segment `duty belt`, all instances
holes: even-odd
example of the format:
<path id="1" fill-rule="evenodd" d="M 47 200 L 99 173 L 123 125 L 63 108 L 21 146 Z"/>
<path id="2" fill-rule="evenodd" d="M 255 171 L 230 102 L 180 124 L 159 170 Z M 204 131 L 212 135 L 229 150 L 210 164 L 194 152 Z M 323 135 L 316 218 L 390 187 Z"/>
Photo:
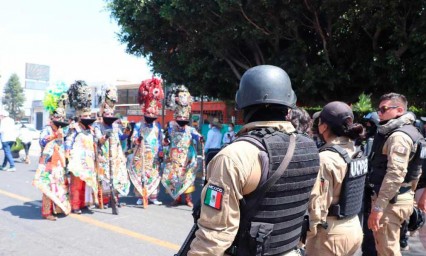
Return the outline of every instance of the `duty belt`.
<path id="1" fill-rule="evenodd" d="M 397 200 L 397 196 L 401 194 L 403 194 L 411 190 L 412 188 L 412 186 L 408 185 L 410 186 L 401 186 L 398 192 L 388 203 L 395 204 Z M 369 184 L 375 194 L 378 195 L 380 189 L 380 185 L 370 184 Z"/>

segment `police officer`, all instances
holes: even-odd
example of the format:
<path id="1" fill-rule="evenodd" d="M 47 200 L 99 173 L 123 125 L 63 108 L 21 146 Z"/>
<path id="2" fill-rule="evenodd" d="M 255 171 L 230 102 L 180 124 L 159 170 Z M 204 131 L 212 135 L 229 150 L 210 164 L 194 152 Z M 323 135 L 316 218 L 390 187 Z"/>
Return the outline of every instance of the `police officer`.
<path id="1" fill-rule="evenodd" d="M 318 129 L 319 135 L 327 143 L 320 148 L 320 168 L 317 180 L 311 195 L 309 206 L 310 228 L 307 239 L 306 250 L 306 255 L 353 255 L 361 245 L 363 234 L 358 215 L 362 206 L 362 198 L 368 165 L 368 161 L 361 151 L 356 148 L 354 140 L 359 138 L 363 131 L 362 124 L 353 123 L 354 116 L 350 107 L 342 102 L 336 101 L 327 104 L 320 113 Z"/>
<path id="2" fill-rule="evenodd" d="M 370 175 L 370 184 L 374 190 L 374 194 L 372 198 L 372 209 L 368 221 L 368 226 L 373 232 L 377 251 L 379 255 L 401 255 L 399 239 L 400 237 L 400 226 L 403 221 L 409 218 L 413 210 L 414 201 L 413 197 L 415 188 L 421 169 L 421 162 L 417 147 L 417 143 L 422 137 L 418 130 L 413 126 L 414 116 L 407 112 L 407 101 L 404 95 L 392 93 L 381 96 L 378 112 L 380 120 L 380 125 L 372 146 L 372 153 L 370 157 L 371 174 Z"/>
<path id="3" fill-rule="evenodd" d="M 290 80 L 286 72 L 278 67 L 267 65 L 252 67 L 243 74 L 236 97 L 237 108 L 242 109 L 245 124 L 238 134 L 238 139 L 223 149 L 212 159 L 207 168 L 207 177 L 208 181 L 201 194 L 201 215 L 198 221 L 198 230 L 188 255 L 224 255 L 225 251 L 227 255 L 300 255 L 296 249 L 300 236 L 303 216 L 306 211 L 309 194 L 316 179 L 319 163 L 318 152 L 314 142 L 305 135 L 295 133 L 295 128 L 285 119 L 289 109 L 295 107 L 296 97 L 292 89 Z M 296 138 L 294 152 L 287 169 L 265 194 L 258 193 L 260 188 L 281 163 L 294 136 Z M 258 207 L 246 208 L 258 199 L 260 200 Z M 249 212 L 254 214 L 253 218 L 248 218 Z"/>
<path id="4" fill-rule="evenodd" d="M 362 251 L 364 256 L 376 256 L 377 252 L 375 246 L 374 238 L 373 233 L 368 227 L 368 218 L 370 214 L 371 210 L 371 200 L 372 190 L 368 183 L 367 183 L 365 187 L 364 194 L 364 206 L 362 214 L 362 223 L 363 231 L 364 235 L 362 243 Z M 370 156 L 375 134 L 377 133 L 377 129 L 380 121 L 376 111 L 367 114 L 362 118 L 365 123 L 366 132 L 365 137 L 364 153 L 366 156 Z"/>

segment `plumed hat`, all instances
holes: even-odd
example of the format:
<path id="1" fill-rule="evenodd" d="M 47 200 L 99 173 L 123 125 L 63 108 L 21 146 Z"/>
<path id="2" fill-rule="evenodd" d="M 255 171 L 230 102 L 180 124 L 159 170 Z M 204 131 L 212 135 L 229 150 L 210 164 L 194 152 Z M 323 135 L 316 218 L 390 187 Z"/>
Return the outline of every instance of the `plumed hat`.
<path id="1" fill-rule="evenodd" d="M 72 84 L 68 90 L 68 96 L 70 104 L 76 111 L 77 116 L 78 115 L 82 115 L 84 113 L 91 113 L 91 91 L 90 87 L 86 84 L 86 82 L 81 80 L 77 80 Z"/>
<path id="2" fill-rule="evenodd" d="M 66 116 L 66 110 L 65 112 L 66 103 L 68 99 L 67 91 L 67 87 L 65 83 L 63 82 L 59 82 L 54 85 L 47 88 L 43 102 L 43 104 L 45 108 L 50 114 L 53 118 L 61 120 L 64 120 Z"/>
<path id="3" fill-rule="evenodd" d="M 164 95 L 162 85 L 162 80 L 158 78 L 153 77 L 152 79 L 148 79 L 143 81 L 139 87 L 138 96 L 138 101 L 141 106 L 142 110 L 144 116 L 151 117 L 157 117 L 161 108 L 162 104 L 162 100 L 164 99 Z"/>
<path id="4" fill-rule="evenodd" d="M 174 111 L 174 117 L 188 120 L 190 116 L 191 110 L 192 99 L 191 95 L 188 90 L 184 85 L 177 85 L 179 86 L 174 86 L 170 91 L 167 96 L 167 107 L 172 110 Z"/>
<path id="5" fill-rule="evenodd" d="M 118 101 L 117 93 L 117 89 L 116 87 L 112 85 L 107 85 L 109 86 L 102 86 L 102 87 L 99 94 L 98 95 L 98 102 L 100 106 L 100 112 L 101 116 L 105 113 L 109 113 L 113 114 L 115 109 L 115 105 Z"/>

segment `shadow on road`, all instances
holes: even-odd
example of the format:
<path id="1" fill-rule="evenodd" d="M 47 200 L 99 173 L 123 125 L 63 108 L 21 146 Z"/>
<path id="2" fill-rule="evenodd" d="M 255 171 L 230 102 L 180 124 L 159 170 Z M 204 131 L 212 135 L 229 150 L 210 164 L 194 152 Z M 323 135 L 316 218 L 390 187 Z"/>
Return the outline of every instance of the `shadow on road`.
<path id="1" fill-rule="evenodd" d="M 3 209 L 2 210 L 6 212 L 10 212 L 11 215 L 16 216 L 23 219 L 38 219 L 42 220 L 41 212 L 40 210 L 40 206 L 36 205 L 40 205 L 41 201 L 33 201 L 31 202 L 26 202 L 22 205 L 18 205 L 7 207 Z"/>

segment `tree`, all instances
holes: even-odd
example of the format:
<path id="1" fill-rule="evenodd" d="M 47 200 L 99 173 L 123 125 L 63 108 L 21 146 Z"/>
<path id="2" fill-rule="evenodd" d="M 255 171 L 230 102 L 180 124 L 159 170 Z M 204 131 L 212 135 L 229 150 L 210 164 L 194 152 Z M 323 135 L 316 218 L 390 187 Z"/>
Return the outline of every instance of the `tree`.
<path id="1" fill-rule="evenodd" d="M 265 0 L 260 1 L 246 0 L 153 0 L 147 1 L 107 0 L 109 10 L 121 27 L 120 40 L 127 45 L 128 53 L 144 56 L 149 59 L 154 71 L 170 82 L 185 83 L 193 91 L 207 93 L 212 96 L 233 100 L 242 73 L 250 67 L 261 64 L 272 64 L 284 68 L 289 74 L 299 99 L 304 104 L 312 105 L 338 99 L 353 103 L 362 92 L 378 97 L 385 92 L 395 91 L 407 94 L 411 101 L 418 101 L 426 96 L 426 24 L 426 0 L 403 1 L 399 0 L 318 0 L 285 1 Z"/>
<path id="2" fill-rule="evenodd" d="M 22 113 L 21 109 L 23 106 L 25 99 L 22 86 L 17 75 L 18 74 L 12 74 L 7 83 L 4 89 L 4 95 L 2 101 L 3 105 L 7 111 L 9 111 L 10 116 L 14 119 L 21 117 Z"/>

